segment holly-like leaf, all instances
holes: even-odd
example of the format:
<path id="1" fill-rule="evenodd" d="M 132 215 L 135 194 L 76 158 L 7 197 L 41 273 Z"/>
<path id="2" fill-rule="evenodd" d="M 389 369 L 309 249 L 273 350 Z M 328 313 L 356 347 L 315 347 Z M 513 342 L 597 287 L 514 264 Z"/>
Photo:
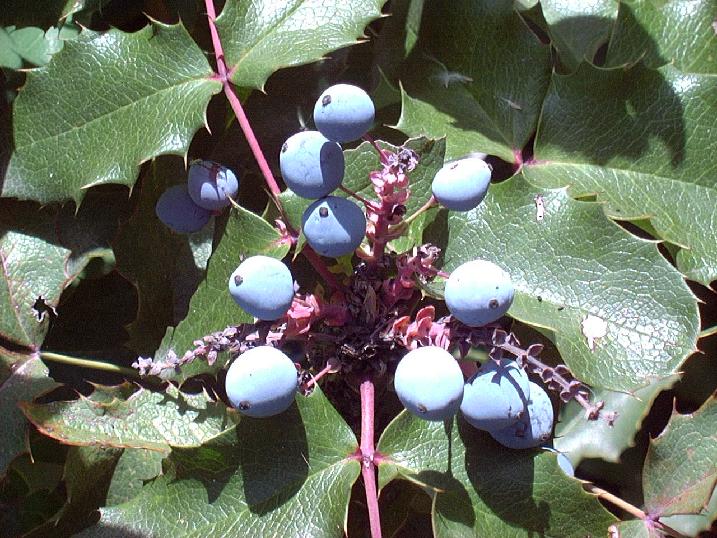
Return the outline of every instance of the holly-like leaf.
<path id="1" fill-rule="evenodd" d="M 686 535 L 691 536 L 696 536 L 701 532 L 710 530 L 711 525 L 717 518 L 717 486 L 713 491 L 709 503 L 697 514 L 681 514 L 660 518 L 660 521 Z"/>
<path id="2" fill-rule="evenodd" d="M 170 350 L 181 357 L 187 350 L 194 348 L 193 342 L 205 335 L 222 330 L 228 326 L 252 322 L 253 318 L 236 305 L 228 290 L 228 281 L 231 274 L 245 257 L 261 254 L 281 259 L 288 253 L 289 245 L 281 239 L 280 233 L 267 222 L 251 212 L 239 207 L 232 209 L 221 240 L 209 260 L 206 277 L 190 300 L 188 316 L 175 328 L 169 328 L 155 357 L 157 359 L 165 357 Z M 184 380 L 194 375 L 217 372 L 225 363 L 226 357 L 222 357 L 211 367 L 204 361 L 195 361 L 182 367 L 177 379 Z"/>
<path id="3" fill-rule="evenodd" d="M 690 415 L 673 414 L 665 430 L 650 444 L 643 472 L 643 483 L 646 511 L 653 516 L 681 514 L 696 514 L 706 505 L 717 482 L 717 468 L 714 463 L 717 459 L 717 399 L 712 398 L 697 411 Z"/>
<path id="4" fill-rule="evenodd" d="M 112 506 L 129 501 L 141 492 L 144 483 L 162 474 L 162 461 L 164 457 L 162 453 L 150 450 L 140 449 L 124 449 L 116 464 L 107 493 L 105 505 Z"/>
<path id="5" fill-rule="evenodd" d="M 235 429 L 195 449 L 176 450 L 168 457 L 164 475 L 145 486 L 137 497 L 121 505 L 101 509 L 101 518 L 97 525 L 79 536 L 86 538 L 132 536 L 158 537 L 173 536 L 178 538 L 216 536 L 228 537 L 265 536 L 283 536 L 342 537 L 351 488 L 360 471 L 359 462 L 350 457 L 357 445 L 353 432 L 318 389 L 310 397 L 297 396 L 296 404 L 280 415 L 264 419 L 243 418 Z M 172 517 L 156 517 L 172 506 Z"/>
<path id="6" fill-rule="evenodd" d="M 410 136 L 426 135 L 431 138 L 447 137 L 447 158 L 455 158 L 477 151 L 493 154 L 511 162 L 517 160 L 521 150 L 528 141 L 536 127 L 542 99 L 550 77 L 549 47 L 541 44 L 514 9 L 512 0 L 501 0 L 496 2 L 450 1 L 430 1 L 424 7 L 418 42 L 401 78 L 403 86 L 402 110 L 398 128 Z"/>
<path id="7" fill-rule="evenodd" d="M 433 525 L 436 537 L 473 536 L 489 536 L 524 537 L 539 535 L 568 537 L 601 536 L 607 527 L 616 520 L 600 504 L 596 498 L 584 492 L 579 482 L 560 471 L 554 454 L 539 450 L 512 450 L 502 447 L 487 434 L 472 427 L 460 418 L 442 423 L 423 421 L 403 411 L 384 431 L 377 449 L 386 459 L 379 464 L 379 483 L 382 487 L 395 478 L 407 479 L 433 491 L 434 498 Z"/>
<path id="8" fill-rule="evenodd" d="M 46 309 L 57 307 L 61 292 L 74 275 L 68 271 L 67 264 L 71 251 L 59 245 L 54 226 L 54 213 L 46 209 L 39 209 L 36 205 L 0 199 L 0 336 L 15 343 L 27 346 L 40 346 L 49 326 L 49 316 Z"/>
<path id="9" fill-rule="evenodd" d="M 172 231 L 157 218 L 155 208 L 158 199 L 166 189 L 173 185 L 186 183 L 187 172 L 181 158 L 155 160 L 143 178 L 140 187 L 138 207 L 133 216 L 126 222 L 113 243 L 118 270 L 137 287 L 139 302 L 137 317 L 128 328 L 130 335 L 130 346 L 139 354 L 152 354 L 158 347 L 169 326 L 175 326 L 183 320 L 187 314 L 191 298 L 205 273 L 208 260 L 211 254 L 214 229 L 214 218 L 201 230 L 193 234 L 177 234 Z"/>
<path id="10" fill-rule="evenodd" d="M 349 3 L 338 0 L 292 0 L 281 2 L 266 0 L 247 2 L 229 0 L 216 20 L 232 82 L 243 87 L 262 89 L 269 76 L 278 69 L 312 62 L 338 48 L 356 43 L 362 35 L 366 25 L 381 15 L 381 8 L 386 0 L 355 0 Z"/>
<path id="11" fill-rule="evenodd" d="M 556 449 L 569 455 L 572 462 L 576 465 L 584 459 L 595 458 L 618 463 L 623 451 L 635 445 L 635 436 L 657 397 L 663 390 L 667 390 L 678 381 L 678 375 L 673 375 L 661 380 L 655 381 L 633 393 L 618 392 L 605 389 L 595 389 L 591 391 L 591 402 L 603 401 L 605 413 L 616 412 L 618 417 L 613 421 L 603 420 L 586 420 L 585 409 L 573 400 L 561 408 L 560 420 L 556 426 L 554 444 Z"/>
<path id="12" fill-rule="evenodd" d="M 183 27 L 154 23 L 131 35 L 115 29 L 102 33 L 85 30 L 74 40 L 68 41 L 47 66 L 28 73 L 28 81 L 13 104 L 14 152 L 9 163 L 1 193 L 5 196 L 36 200 L 44 203 L 72 199 L 79 203 L 90 186 L 105 183 L 134 184 L 140 163 L 162 154 L 185 154 L 194 132 L 205 123 L 205 109 L 211 96 L 221 90 L 221 83 L 210 78 L 212 71 L 204 55 Z"/>
<path id="13" fill-rule="evenodd" d="M 560 59 L 570 70 L 574 70 L 582 60 L 592 61 L 599 47 L 606 42 L 618 12 L 618 3 L 613 0 L 600 0 L 587 3 L 580 0 L 541 0 L 541 5 L 545 19 L 549 26 L 549 31 L 553 44 L 558 51 Z"/>
<path id="14" fill-rule="evenodd" d="M 40 394 L 48 391 L 58 385 L 49 377 L 47 368 L 36 354 L 27 355 L 13 352 L 0 348 L 0 430 L 4 436 L 0 446 L 0 476 L 4 475 L 9 464 L 15 457 L 27 450 L 26 436 L 27 422 L 18 407 L 18 402 L 31 400 Z"/>
<path id="15" fill-rule="evenodd" d="M 606 66 L 618 66 L 643 61 L 651 67 L 660 67 L 668 63 L 685 72 L 717 74 L 717 58 L 714 51 L 717 46 L 717 35 L 712 24 L 717 18 L 717 4 L 710 0 L 669 0 L 658 2 L 650 0 L 630 0 L 619 2 L 619 12 L 607 52 Z"/>
<path id="16" fill-rule="evenodd" d="M 86 446 L 141 448 L 168 453 L 172 447 L 196 447 L 233 427 L 233 421 L 224 403 L 211 401 L 205 393 L 193 394 L 183 393 L 170 384 L 164 392 L 155 392 L 127 384 L 115 387 L 97 386 L 90 396 L 70 401 L 57 401 L 45 404 L 23 403 L 22 409 L 26 416 L 41 432 L 66 444 Z"/>
<path id="17" fill-rule="evenodd" d="M 530 182 L 547 187 L 569 186 L 572 196 L 596 195 L 611 218 L 631 220 L 647 218 L 662 239 L 681 247 L 676 258 L 678 267 L 688 278 L 707 284 L 717 277 L 717 226 L 712 225 L 717 198 L 715 187 L 717 164 L 710 156 L 717 151 L 717 139 L 713 136 L 717 123 L 717 77 L 682 73 L 670 66 L 655 71 L 638 65 L 630 69 L 599 69 L 583 64 L 573 75 L 565 76 L 555 74 L 545 100 L 535 148 L 535 161 L 523 169 Z"/>
<path id="18" fill-rule="evenodd" d="M 636 238 L 607 219 L 598 203 L 573 201 L 564 190 L 542 190 L 531 185 L 518 175 L 504 182 L 492 185 L 484 202 L 474 210 L 464 213 L 442 211 L 423 237 L 445 249 L 445 269 L 450 271 L 462 263 L 474 259 L 488 259 L 508 271 L 516 289 L 516 297 L 508 314 L 526 323 L 554 330 L 560 355 L 576 377 L 592 386 L 622 391 L 633 391 L 672 374 L 695 348 L 699 322 L 695 299 L 679 273 L 660 255 L 654 243 Z M 600 323 L 606 330 L 605 335 L 592 341 L 583 326 L 586 320 Z M 541 219 L 535 196 L 545 210 Z"/>

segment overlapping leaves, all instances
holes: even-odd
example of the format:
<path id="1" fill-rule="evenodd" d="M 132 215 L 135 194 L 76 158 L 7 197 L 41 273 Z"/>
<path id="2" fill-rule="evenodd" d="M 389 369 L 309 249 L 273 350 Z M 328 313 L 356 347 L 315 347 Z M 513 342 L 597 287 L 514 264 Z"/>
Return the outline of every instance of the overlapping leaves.
<path id="1" fill-rule="evenodd" d="M 471 427 L 460 418 L 443 423 L 422 421 L 404 411 L 385 429 L 377 448 L 386 459 L 379 465 L 379 482 L 382 487 L 395 478 L 407 479 L 434 491 L 433 524 L 436 537 L 471 536 L 496 536 L 525 537 L 537 535 L 558 536 L 601 536 L 614 519 L 595 498 L 584 492 L 579 482 L 566 476 L 559 468 L 554 454 L 539 450 L 510 450 L 502 447 L 486 433 Z"/>
<path id="2" fill-rule="evenodd" d="M 295 536 L 342 537 L 351 487 L 359 473 L 359 463 L 349 457 L 356 448 L 356 440 L 350 429 L 319 390 L 308 397 L 298 396 L 296 405 L 278 416 L 266 419 L 242 419 L 236 428 L 197 448 L 176 450 L 167 459 L 164 475 L 146 485 L 138 496 L 128 502 L 101 510 L 101 518 L 97 525 L 83 533 L 82 537 L 157 536 L 193 537 L 216 536 L 232 537 L 257 536 Z"/>

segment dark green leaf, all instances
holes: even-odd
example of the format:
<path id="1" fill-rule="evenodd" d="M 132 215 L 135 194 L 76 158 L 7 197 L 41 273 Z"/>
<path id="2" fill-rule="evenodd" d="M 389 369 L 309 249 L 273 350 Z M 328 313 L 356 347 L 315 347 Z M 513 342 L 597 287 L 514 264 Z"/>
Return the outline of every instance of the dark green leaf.
<path id="1" fill-rule="evenodd" d="M 607 66 L 617 66 L 636 62 L 641 60 L 651 67 L 659 67 L 669 63 L 686 72 L 717 74 L 717 36 L 713 26 L 714 22 L 717 18 L 717 4 L 711 0 L 665 0 L 657 2 L 650 0 L 631 0 L 619 2 L 619 13 L 608 50 L 606 62 Z"/>
<path id="2" fill-rule="evenodd" d="M 494 442 L 488 434 L 471 427 L 461 419 L 439 423 L 420 420 L 403 411 L 384 431 L 377 448 L 388 460 L 379 464 L 379 482 L 382 487 L 398 476 L 434 490 L 433 525 L 436 537 L 474 536 L 497 536 L 526 537 L 538 535 L 568 537 L 601 536 L 614 519 L 594 497 L 584 492 L 579 482 L 560 471 L 554 454 L 539 450 L 509 450 Z"/>
<path id="3" fill-rule="evenodd" d="M 46 367 L 36 354 L 28 355 L 10 352 L 0 347 L 0 430 L 4 436 L 0 446 L 0 476 L 4 475 L 8 465 L 16 456 L 27 450 L 26 436 L 27 422 L 18 407 L 18 402 L 31 400 L 38 395 L 57 386 L 53 379 L 48 377 L 48 371 Z"/>
<path id="4" fill-rule="evenodd" d="M 356 0 L 349 2 L 338 0 L 290 0 L 282 2 L 263 0 L 248 2 L 229 0 L 217 19 L 217 23 L 232 81 L 239 86 L 262 89 L 269 76 L 279 68 L 313 62 L 334 50 L 357 42 L 367 24 L 380 16 L 380 9 L 386 0 Z"/>
<path id="5" fill-rule="evenodd" d="M 140 187 L 138 207 L 134 215 L 125 223 L 113 243 L 119 271 L 137 286 L 139 301 L 137 317 L 128 328 L 130 335 L 130 345 L 138 354 L 151 355 L 158 347 L 169 326 L 175 326 L 183 320 L 187 314 L 191 298 L 205 273 L 208 260 L 211 254 L 214 229 L 214 219 L 200 231 L 187 235 L 174 233 L 158 219 L 155 213 L 155 206 L 160 196 L 169 186 L 186 183 L 187 172 L 181 158 L 155 160 L 143 178 Z"/>
<path id="6" fill-rule="evenodd" d="M 687 277 L 706 284 L 717 277 L 717 227 L 711 225 L 717 200 L 714 177 L 717 172 L 717 162 L 710 157 L 717 152 L 717 138 L 713 136 L 717 125 L 717 79 L 713 76 L 684 74 L 669 66 L 653 71 L 640 65 L 627 69 L 599 69 L 584 64 L 571 76 L 554 75 L 544 106 L 535 149 L 536 161 L 525 167 L 525 175 L 534 183 L 547 187 L 568 186 L 573 196 L 597 195 L 598 201 L 605 202 L 605 211 L 611 218 L 632 220 L 648 218 L 662 239 L 682 247 L 676 258 L 678 267 Z"/>
<path id="7" fill-rule="evenodd" d="M 168 453 L 172 447 L 190 447 L 197 446 L 233 427 L 233 421 L 224 403 L 211 401 L 205 393 L 193 394 L 182 393 L 172 385 L 168 386 L 165 393 L 152 391 L 126 384 L 115 387 L 96 386 L 95 391 L 89 396 L 70 401 L 57 401 L 46 404 L 23 404 L 22 409 L 31 422 L 43 433 L 67 444 L 85 446 L 143 448 Z"/>
<path id="8" fill-rule="evenodd" d="M 403 76 L 403 106 L 398 128 L 410 136 L 426 135 L 431 138 L 447 137 L 446 157 L 455 158 L 476 151 L 497 155 L 507 161 L 514 162 L 535 129 L 543 96 L 550 77 L 549 48 L 540 43 L 513 8 L 513 1 L 475 2 L 470 0 L 450 1 L 429 1 L 424 8 L 418 41 Z"/>
<path id="9" fill-rule="evenodd" d="M 70 251 L 59 244 L 56 234 L 53 211 L 45 209 L 41 210 L 34 204 L 16 202 L 9 200 L 0 200 L 0 268 L 0 336 L 15 343 L 30 346 L 39 346 L 48 330 L 50 315 L 37 301 L 40 296 L 48 307 L 57 307 L 61 293 L 69 280 L 75 276 L 67 268 Z"/>
<path id="10" fill-rule="evenodd" d="M 137 497 L 121 505 L 102 509 L 99 524 L 80 535 L 85 538 L 138 536 L 153 537 L 194 537 L 221 536 L 225 538 L 255 536 L 281 536 L 342 537 L 351 487 L 360 472 L 359 462 L 349 457 L 356 450 L 356 440 L 350 429 L 318 389 L 310 397 L 297 396 L 297 404 L 278 416 L 265 419 L 243 419 L 236 428 L 198 448 L 174 451 L 168 458 L 167 472 L 143 488 Z M 170 512 L 172 517 L 157 517 Z"/>
<path id="11" fill-rule="evenodd" d="M 205 109 L 211 96 L 220 90 L 222 84 L 210 78 L 212 72 L 202 52 L 181 25 L 171 26 L 156 23 L 131 35 L 114 29 L 102 34 L 86 30 L 75 40 L 68 41 L 47 66 L 29 72 L 27 82 L 14 104 L 14 149 L 2 188 L 2 195 L 45 202 L 72 199 L 79 203 L 88 187 L 103 183 L 134 184 L 139 164 L 161 154 L 184 154 L 195 131 L 205 123 Z"/>
<path id="12" fill-rule="evenodd" d="M 658 438 L 651 443 L 645 462 L 643 481 L 646 511 L 653 516 L 681 514 L 696 514 L 707 504 L 717 481 L 717 401 L 714 397 L 696 412 L 690 415 L 673 414 L 668 425 Z"/>
<path id="13" fill-rule="evenodd" d="M 554 45 L 557 49 L 561 60 L 570 70 L 574 70 L 582 60 L 592 61 L 599 47 L 606 42 L 617 15 L 618 9 L 618 3 L 613 0 L 600 0 L 589 2 L 581 0 L 541 0 L 541 5 L 545 19 L 549 26 L 549 31 Z"/>
<path id="14" fill-rule="evenodd" d="M 144 483 L 156 477 L 162 473 L 162 466 L 163 454 L 155 451 L 142 449 L 124 449 L 115 467 L 107 493 L 105 505 L 112 506 L 129 501 L 141 492 Z"/>

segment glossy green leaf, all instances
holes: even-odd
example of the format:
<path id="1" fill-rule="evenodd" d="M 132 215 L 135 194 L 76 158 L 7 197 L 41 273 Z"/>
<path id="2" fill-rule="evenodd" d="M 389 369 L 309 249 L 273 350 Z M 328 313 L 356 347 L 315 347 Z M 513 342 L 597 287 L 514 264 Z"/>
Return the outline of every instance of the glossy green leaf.
<path id="1" fill-rule="evenodd" d="M 229 0 L 217 19 L 217 23 L 232 81 L 239 86 L 262 89 L 269 76 L 280 68 L 313 62 L 334 50 L 355 43 L 362 36 L 366 25 L 380 16 L 384 0 L 356 0 L 348 3 L 338 0 L 292 0 L 281 2 L 266 0 L 251 2 Z"/>
<path id="2" fill-rule="evenodd" d="M 554 454 L 539 450 L 509 450 L 494 442 L 487 433 L 475 429 L 459 418 L 444 423 L 423 421 L 404 411 L 384 431 L 376 449 L 388 459 L 379 463 L 379 483 L 382 487 L 395 478 L 407 479 L 434 491 L 433 524 L 436 537 L 479 536 L 528 537 L 537 535 L 569 537 L 601 536 L 615 519 L 602 506 L 595 497 L 585 493 L 577 480 L 568 477 L 560 471 Z"/>
<path id="3" fill-rule="evenodd" d="M 232 208 L 225 230 L 208 263 L 206 278 L 191 299 L 187 316 L 176 328 L 169 327 L 155 358 L 164 358 L 170 349 L 180 357 L 188 350 L 194 347 L 193 342 L 208 334 L 225 329 L 228 326 L 252 322 L 253 318 L 241 309 L 234 301 L 228 291 L 229 276 L 246 257 L 259 254 L 281 259 L 288 253 L 289 245 L 281 240 L 281 234 L 266 221 L 251 212 L 241 208 Z M 204 361 L 195 361 L 190 364 L 183 366 L 177 378 L 182 380 L 201 373 L 214 373 L 225 364 L 225 356 L 220 358 L 212 367 Z"/>
<path id="4" fill-rule="evenodd" d="M 717 399 L 713 398 L 692 415 L 673 414 L 665 430 L 650 444 L 643 472 L 643 483 L 646 511 L 653 516 L 681 514 L 696 514 L 707 504 L 717 483 L 717 406 Z"/>
<path id="5" fill-rule="evenodd" d="M 592 61 L 599 47 L 606 42 L 616 18 L 619 4 L 616 0 L 600 0 L 588 2 L 581 0 L 542 0 L 540 4 L 554 45 L 558 51 L 559 57 L 562 63 L 573 71 L 582 60 Z"/>
<path id="6" fill-rule="evenodd" d="M 281 536 L 342 537 L 351 488 L 360 471 L 359 463 L 349 457 L 356 450 L 356 439 L 348 426 L 319 390 L 308 397 L 297 396 L 297 404 L 278 416 L 264 419 L 244 419 L 232 430 L 198 448 L 176 450 L 167 458 L 166 473 L 145 486 L 137 497 L 121 505 L 101 509 L 101 518 L 97 525 L 80 535 L 85 538 L 132 536 L 157 537 L 172 536 L 178 538 L 215 536 L 243 538 L 247 536 Z"/>
<path id="7" fill-rule="evenodd" d="M 650 0 L 624 0 L 619 3 L 619 13 L 608 48 L 606 66 L 618 66 L 642 61 L 652 67 L 660 67 L 668 63 L 685 72 L 717 74 L 717 35 L 712 24 L 717 18 L 717 4 L 711 0 L 664 0 L 657 2 Z"/>
<path id="8" fill-rule="evenodd" d="M 191 297 L 205 274 L 207 263 L 211 254 L 214 231 L 214 218 L 201 230 L 193 234 L 176 234 L 158 219 L 155 212 L 155 206 L 159 198 L 168 187 L 187 182 L 187 171 L 181 158 L 155 160 L 143 177 L 139 189 L 139 202 L 135 213 L 123 225 L 113 244 L 118 270 L 137 287 L 139 302 L 137 316 L 128 329 L 130 336 L 130 345 L 137 353 L 151 355 L 158 347 L 169 326 L 177 326 L 187 314 Z"/>
<path id="9" fill-rule="evenodd" d="M 660 519 L 660 521 L 679 531 L 688 536 L 695 536 L 704 531 L 709 531 L 712 524 L 717 518 L 717 488 L 715 488 L 707 505 L 697 514 L 679 515 L 667 516 Z"/>
<path id="10" fill-rule="evenodd" d="M 513 1 L 477 2 L 462 0 L 429 2 L 425 5 L 417 44 L 401 78 L 403 87 L 402 110 L 398 128 L 410 136 L 426 135 L 430 138 L 447 137 L 446 157 L 455 158 L 477 151 L 496 155 L 512 163 L 535 130 L 543 96 L 550 77 L 549 48 L 540 43 L 513 8 Z"/>
<path id="11" fill-rule="evenodd" d="M 490 260 L 508 271 L 516 289 L 516 297 L 508 314 L 524 322 L 554 331 L 560 355 L 576 377 L 592 386 L 630 392 L 676 372 L 683 361 L 695 348 L 699 323 L 695 299 L 679 273 L 660 255 L 654 243 L 636 238 L 605 218 L 599 203 L 573 201 L 564 190 L 544 190 L 533 186 L 518 175 L 504 182 L 492 185 L 484 202 L 474 210 L 464 213 L 442 211 L 424 238 L 445 249 L 445 270 L 450 271 L 462 263 L 477 258 Z M 581 326 L 588 317 L 605 323 L 606 335 L 596 338 L 593 350 Z M 541 221 L 535 196 L 539 196 L 545 213 Z"/>
<path id="12" fill-rule="evenodd" d="M 61 293 L 69 280 L 75 276 L 66 267 L 71 251 L 59 245 L 54 224 L 54 216 L 51 210 L 40 210 L 35 204 L 19 203 L 9 200 L 0 200 L 0 337 L 25 346 L 40 346 L 48 329 L 50 316 L 37 303 L 40 296 L 49 307 L 57 307 Z"/>
<path id="13" fill-rule="evenodd" d="M 591 391 L 591 400 L 595 402 L 601 401 L 605 402 L 603 418 L 596 420 L 587 420 L 584 408 L 572 401 L 562 407 L 560 418 L 555 430 L 554 447 L 561 452 L 566 453 L 575 465 L 586 458 L 598 458 L 608 461 L 618 463 L 623 451 L 635 445 L 635 437 L 658 395 L 664 390 L 668 390 L 679 379 L 677 374 L 650 384 L 631 393 L 613 391 L 606 389 L 595 389 Z M 617 418 L 613 421 L 605 419 L 606 414 L 611 412 L 617 413 Z"/>
<path id="14" fill-rule="evenodd" d="M 632 220 L 648 218 L 662 239 L 681 247 L 676 258 L 678 268 L 689 278 L 706 284 L 717 277 L 717 227 L 714 222 L 717 193 L 715 186 L 717 163 L 711 156 L 717 151 L 717 139 L 713 135 L 717 125 L 717 78 L 713 76 L 684 74 L 669 66 L 653 71 L 640 65 L 627 69 L 598 69 L 583 64 L 574 75 L 566 76 L 555 75 L 545 101 L 535 149 L 535 161 L 524 168 L 524 173 L 532 182 L 545 187 L 569 186 L 572 196 L 596 195 L 611 218 Z"/>
<path id="15" fill-rule="evenodd" d="M 36 354 L 28 355 L 13 352 L 0 348 L 0 431 L 2 431 L 2 441 L 0 445 L 0 476 L 4 475 L 9 464 L 17 456 L 27 450 L 26 436 L 27 432 L 27 421 L 18 407 L 18 403 L 31 400 L 40 394 L 48 391 L 57 386 L 54 380 L 49 377 L 47 368 Z"/>
<path id="16" fill-rule="evenodd" d="M 144 449 L 124 449 L 116 464 L 107 493 L 105 505 L 112 506 L 129 501 L 140 493 L 145 482 L 155 478 L 162 473 L 162 461 L 164 457 L 162 453 Z"/>
<path id="17" fill-rule="evenodd" d="M 130 35 L 115 29 L 102 33 L 86 30 L 75 40 L 68 41 L 47 66 L 30 72 L 26 84 L 15 101 L 13 115 L 14 149 L 2 187 L 2 195 L 45 202 L 73 199 L 79 203 L 88 187 L 104 183 L 134 184 L 140 163 L 162 154 L 185 154 L 192 136 L 205 122 L 205 109 L 211 96 L 221 89 L 221 83 L 210 79 L 212 71 L 204 55 L 181 25 L 171 26 L 156 23 Z M 62 158 L 58 157 L 58 148 L 62 149 Z"/>
<path id="18" fill-rule="evenodd" d="M 89 397 L 81 397 L 76 400 L 51 402 L 46 404 L 23 404 L 22 409 L 26 416 L 41 432 L 63 443 L 82 446 L 142 448 L 168 453 L 172 447 L 191 447 L 198 446 L 232 428 L 234 423 L 224 403 L 211 401 L 205 393 L 193 394 L 182 393 L 172 385 L 167 386 L 166 393 L 153 391 L 126 384 L 115 387 L 97 386 Z"/>

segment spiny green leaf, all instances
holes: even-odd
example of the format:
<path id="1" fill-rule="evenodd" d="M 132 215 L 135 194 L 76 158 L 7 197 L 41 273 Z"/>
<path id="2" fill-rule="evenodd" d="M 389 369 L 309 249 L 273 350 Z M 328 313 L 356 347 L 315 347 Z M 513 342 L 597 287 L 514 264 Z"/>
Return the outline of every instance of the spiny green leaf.
<path id="1" fill-rule="evenodd" d="M 646 511 L 653 516 L 681 514 L 696 514 L 706 505 L 717 482 L 717 416 L 717 399 L 712 398 L 697 411 L 690 415 L 673 414 L 665 430 L 650 444 L 643 472 L 643 483 Z"/>
<path id="2" fill-rule="evenodd" d="M 30 400 L 40 394 L 58 386 L 48 375 L 48 369 L 36 354 L 27 355 L 13 352 L 0 348 L 0 429 L 3 433 L 3 439 L 0 445 L 0 476 L 4 475 L 9 463 L 18 455 L 27 450 L 26 441 L 27 422 L 18 407 L 18 402 Z"/>
<path id="3" fill-rule="evenodd" d="M 599 204 L 573 201 L 564 190 L 542 190 L 531 185 L 518 175 L 509 180 L 492 185 L 484 202 L 474 210 L 464 213 L 442 211 L 424 236 L 445 250 L 445 269 L 449 271 L 471 259 L 488 259 L 508 271 L 516 289 L 516 297 L 508 314 L 529 324 L 554 330 L 560 355 L 576 377 L 592 386 L 630 392 L 676 372 L 682 362 L 695 348 L 699 322 L 696 301 L 680 275 L 659 253 L 654 243 L 635 238 L 605 217 Z M 586 319 L 605 323 L 606 335 L 595 339 L 593 350 L 582 326 Z M 536 195 L 544 207 L 544 217 L 539 219 Z"/>
<path id="4" fill-rule="evenodd" d="M 717 127 L 717 76 L 683 74 L 670 66 L 654 71 L 639 65 L 629 69 L 599 69 L 584 64 L 571 76 L 554 75 L 545 101 L 535 148 L 535 162 L 525 167 L 524 173 L 533 183 L 549 187 L 569 186 L 573 196 L 597 195 L 597 200 L 605 202 L 605 210 L 612 218 L 632 220 L 648 218 L 662 239 L 682 247 L 677 256 L 677 266 L 687 277 L 706 284 L 717 277 L 717 228 L 714 224 L 714 208 L 717 204 L 715 182 L 717 163 L 711 156 L 717 152 L 717 138 L 712 135 Z"/>
<path id="5" fill-rule="evenodd" d="M 597 458 L 618 463 L 623 451 L 635 445 L 634 438 L 658 395 L 664 390 L 668 390 L 679 379 L 677 374 L 661 380 L 655 381 L 631 394 L 603 389 L 592 389 L 590 398 L 592 402 L 604 401 L 604 413 L 616 412 L 618 417 L 613 421 L 604 420 L 604 416 L 597 420 L 586 420 L 585 409 L 572 400 L 561 409 L 560 420 L 556 426 L 554 444 L 556 449 L 569 455 L 572 462 L 577 465 L 582 459 Z"/>
<path id="6" fill-rule="evenodd" d="M 269 76 L 280 68 L 312 62 L 338 48 L 355 43 L 368 23 L 379 17 L 385 0 L 356 0 L 349 2 L 338 0 L 290 0 L 282 2 L 263 0 L 248 2 L 229 0 L 216 21 L 232 81 L 239 86 L 262 89 Z"/>
<path id="7" fill-rule="evenodd" d="M 234 426 L 224 404 L 211 401 L 205 393 L 195 395 L 182 393 L 172 385 L 168 386 L 165 393 L 152 391 L 129 385 L 115 387 L 97 386 L 91 396 L 69 401 L 57 401 L 46 404 L 22 404 L 23 412 L 34 425 L 45 434 L 67 444 L 86 446 L 143 448 L 168 453 L 172 447 L 187 447 L 198 446 Z"/>
<path id="8" fill-rule="evenodd" d="M 600 0 L 588 2 L 581 0 L 541 0 L 541 5 L 545 19 L 549 26 L 549 31 L 554 45 L 558 51 L 561 60 L 570 70 L 574 70 L 582 60 L 592 61 L 599 47 L 606 42 L 618 12 L 618 3 L 614 0 Z"/>
<path id="9" fill-rule="evenodd" d="M 21 203 L 10 200 L 0 200 L 0 336 L 15 343 L 27 346 L 40 346 L 48 329 L 50 316 L 37 302 L 40 296 L 46 305 L 53 308 L 57 306 L 61 292 L 74 275 L 69 272 L 67 266 L 71 251 L 59 245 L 54 224 L 54 213 L 48 209 L 39 209 L 35 204 Z"/>
<path id="10" fill-rule="evenodd" d="M 214 229 L 214 219 L 200 231 L 187 235 L 174 233 L 156 217 L 155 208 L 157 201 L 166 189 L 173 185 L 186 183 L 187 171 L 181 158 L 165 158 L 154 161 L 141 181 L 138 206 L 135 213 L 124 225 L 113 243 L 118 270 L 138 288 L 139 303 L 137 317 L 128 328 L 130 335 L 130 346 L 138 353 L 151 355 L 158 347 L 169 326 L 175 326 L 185 318 L 192 295 L 205 273 L 208 260 L 211 254 Z"/>
<path id="11" fill-rule="evenodd" d="M 141 492 L 144 483 L 162 474 L 162 466 L 163 454 L 155 451 L 142 449 L 124 449 L 116 465 L 107 493 L 105 506 L 112 506 L 129 501 Z"/>
<path id="12" fill-rule="evenodd" d="M 717 74 L 717 35 L 713 27 L 714 22 L 717 18 L 717 4 L 711 0 L 664 0 L 657 2 L 653 0 L 624 0 L 619 3 L 619 12 L 607 53 L 606 66 L 616 66 L 632 63 L 642 60 L 651 67 L 659 67 L 669 63 L 686 72 Z"/>
<path id="13" fill-rule="evenodd" d="M 579 482 L 560 471 L 554 454 L 539 450 L 509 450 L 494 442 L 488 434 L 472 427 L 460 418 L 443 423 L 423 421 L 403 411 L 384 431 L 377 449 L 386 459 L 379 464 L 379 482 L 382 487 L 398 476 L 434 491 L 433 525 L 436 537 L 475 536 L 528 537 L 537 535 L 569 537 L 602 536 L 609 525 L 616 521 L 600 504 L 596 498 L 584 492 Z"/>
<path id="14" fill-rule="evenodd" d="M 253 213 L 242 208 L 233 208 L 222 237 L 209 260 L 206 277 L 190 301 L 188 316 L 175 328 L 169 328 L 155 357 L 164 358 L 170 349 L 181 357 L 188 350 L 193 348 L 193 342 L 205 335 L 222 330 L 228 326 L 252 322 L 253 318 L 236 305 L 228 290 L 228 281 L 231 274 L 245 257 L 261 254 L 281 259 L 288 253 L 289 245 L 281 240 L 281 234 L 267 222 Z M 204 361 L 196 361 L 182 367 L 176 379 L 183 380 L 202 373 L 214 373 L 224 366 L 226 357 L 222 357 L 211 367 Z"/>
<path id="15" fill-rule="evenodd" d="M 426 135 L 431 138 L 447 137 L 447 158 L 455 158 L 476 151 L 494 154 L 512 163 L 536 128 L 542 98 L 550 76 L 549 48 L 541 44 L 514 10 L 512 1 L 474 2 L 470 0 L 450 1 L 429 1 L 425 7 L 417 44 L 401 78 L 403 87 L 402 112 L 397 127 L 410 136 Z"/>
<path id="16" fill-rule="evenodd" d="M 86 538 L 132 536 L 158 537 L 171 536 L 178 538 L 216 536 L 242 538 L 248 536 L 282 536 L 343 537 L 351 487 L 360 472 L 359 462 L 348 457 L 356 450 L 356 440 L 350 429 L 318 389 L 310 397 L 297 396 L 296 406 L 277 416 L 265 419 L 244 419 L 231 431 L 195 449 L 175 450 L 167 459 L 167 473 L 145 486 L 137 497 L 121 505 L 101 509 L 101 518 L 97 525 L 79 536 Z"/>
<path id="17" fill-rule="evenodd" d="M 115 29 L 102 33 L 86 30 L 75 40 L 68 41 L 47 66 L 29 72 L 27 82 L 14 103 L 14 149 L 2 188 L 2 195 L 45 202 L 73 199 L 79 203 L 88 187 L 103 183 L 134 184 L 139 164 L 161 154 L 184 154 L 195 131 L 205 123 L 204 112 L 210 97 L 221 89 L 221 83 L 210 79 L 212 71 L 203 53 L 181 25 L 171 26 L 156 23 L 130 35 Z"/>

